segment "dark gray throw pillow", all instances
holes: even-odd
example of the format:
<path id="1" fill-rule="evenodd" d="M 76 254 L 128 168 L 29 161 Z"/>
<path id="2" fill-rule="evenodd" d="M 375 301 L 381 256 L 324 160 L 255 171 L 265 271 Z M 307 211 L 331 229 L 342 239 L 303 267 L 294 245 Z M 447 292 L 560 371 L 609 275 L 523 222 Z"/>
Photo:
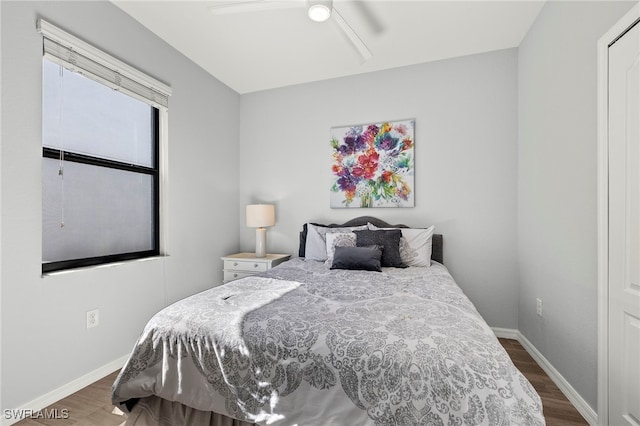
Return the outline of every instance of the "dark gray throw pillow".
<path id="1" fill-rule="evenodd" d="M 382 246 L 372 245 L 371 246 L 351 247 L 344 247 L 336 246 L 332 265 L 330 269 L 338 269 L 359 270 L 376 271 L 381 272 L 381 258 L 383 251 Z"/>
<path id="2" fill-rule="evenodd" d="M 363 246 L 378 245 L 383 247 L 381 262 L 382 266 L 387 267 L 407 268 L 407 266 L 402 262 L 400 254 L 400 240 L 402 236 L 401 230 L 397 229 L 392 230 L 370 230 L 354 231 L 356 235 L 356 246 Z"/>

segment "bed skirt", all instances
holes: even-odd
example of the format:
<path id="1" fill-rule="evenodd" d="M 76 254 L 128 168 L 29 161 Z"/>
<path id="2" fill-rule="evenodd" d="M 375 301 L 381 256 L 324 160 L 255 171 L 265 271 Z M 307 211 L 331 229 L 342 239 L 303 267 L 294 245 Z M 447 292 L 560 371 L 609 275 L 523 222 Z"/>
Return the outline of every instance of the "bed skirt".
<path id="1" fill-rule="evenodd" d="M 255 423 L 251 423 L 231 418 L 221 414 L 197 410 L 179 403 L 166 400 L 153 396 L 140 399 L 128 415 L 125 426 L 183 426 L 187 425 L 210 426 L 255 426 Z"/>

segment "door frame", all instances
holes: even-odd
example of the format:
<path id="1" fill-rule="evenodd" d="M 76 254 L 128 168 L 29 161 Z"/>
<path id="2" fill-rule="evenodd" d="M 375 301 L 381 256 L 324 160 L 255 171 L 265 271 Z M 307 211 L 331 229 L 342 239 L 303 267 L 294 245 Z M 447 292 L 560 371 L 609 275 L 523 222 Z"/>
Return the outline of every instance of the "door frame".
<path id="1" fill-rule="evenodd" d="M 598 40 L 597 53 L 597 177 L 597 286 L 598 310 L 598 368 L 597 403 L 598 425 L 607 426 L 609 414 L 608 393 L 608 360 L 609 356 L 608 339 L 608 319 L 609 309 L 608 286 L 608 265 L 609 249 L 608 244 L 609 234 L 608 230 L 609 226 L 608 201 L 609 196 L 608 181 L 609 170 L 608 165 L 608 65 L 609 61 L 608 52 L 609 46 L 613 43 L 640 20 L 640 4 L 637 4 L 606 33 Z"/>

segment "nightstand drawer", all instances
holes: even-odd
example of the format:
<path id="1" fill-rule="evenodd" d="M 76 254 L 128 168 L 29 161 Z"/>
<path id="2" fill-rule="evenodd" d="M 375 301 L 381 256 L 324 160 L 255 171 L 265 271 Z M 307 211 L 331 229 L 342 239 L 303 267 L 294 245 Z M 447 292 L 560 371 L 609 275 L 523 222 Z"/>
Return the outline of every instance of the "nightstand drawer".
<path id="1" fill-rule="evenodd" d="M 268 254 L 264 257 L 255 257 L 255 253 L 237 253 L 231 255 L 225 256 L 221 258 L 224 264 L 224 283 L 266 271 L 289 259 L 291 255 L 285 254 Z"/>
<path id="2" fill-rule="evenodd" d="M 238 279 L 254 275 L 253 273 L 248 272 L 228 271 L 224 271 L 224 282 L 232 281 Z"/>
<path id="3" fill-rule="evenodd" d="M 267 271 L 268 267 L 267 263 L 263 262 L 250 261 L 234 260 L 224 260 L 224 269 L 227 270 L 241 271 L 254 272 L 258 272 Z"/>

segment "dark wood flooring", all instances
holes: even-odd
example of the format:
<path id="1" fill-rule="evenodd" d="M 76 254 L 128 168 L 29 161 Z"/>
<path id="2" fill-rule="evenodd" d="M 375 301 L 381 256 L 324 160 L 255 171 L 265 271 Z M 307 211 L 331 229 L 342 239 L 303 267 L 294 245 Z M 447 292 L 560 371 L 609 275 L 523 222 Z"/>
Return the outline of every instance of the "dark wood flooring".
<path id="1" fill-rule="evenodd" d="M 46 408 L 45 412 L 63 414 L 63 410 L 68 410 L 69 419 L 47 419 L 37 418 L 25 419 L 15 424 L 19 426 L 40 426 L 44 425 L 55 426 L 122 426 L 126 419 L 110 404 L 110 388 L 115 379 L 117 371 L 110 375 L 56 403 Z M 546 374 L 517 341 L 508 339 L 498 339 L 509 354 L 517 368 L 525 375 L 535 388 L 541 397 L 543 403 L 546 422 L 548 426 L 568 426 L 589 425 Z"/>
<path id="2" fill-rule="evenodd" d="M 510 356 L 516 366 L 532 384 L 542 399 L 544 413 L 547 426 L 568 426 L 589 425 L 586 421 L 550 378 L 526 351 L 518 341 L 500 338 L 499 340 Z"/>

